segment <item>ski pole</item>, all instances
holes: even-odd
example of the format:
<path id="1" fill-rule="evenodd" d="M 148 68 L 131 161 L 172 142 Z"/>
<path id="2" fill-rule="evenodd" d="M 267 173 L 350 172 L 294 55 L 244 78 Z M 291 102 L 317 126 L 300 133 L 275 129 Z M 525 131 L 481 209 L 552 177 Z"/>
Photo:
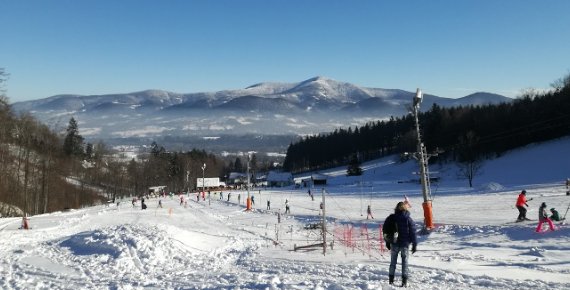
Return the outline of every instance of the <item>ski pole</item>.
<path id="1" fill-rule="evenodd" d="M 562 220 L 565 220 L 567 214 L 570 208 L 570 202 L 569 204 L 566 211 Z"/>

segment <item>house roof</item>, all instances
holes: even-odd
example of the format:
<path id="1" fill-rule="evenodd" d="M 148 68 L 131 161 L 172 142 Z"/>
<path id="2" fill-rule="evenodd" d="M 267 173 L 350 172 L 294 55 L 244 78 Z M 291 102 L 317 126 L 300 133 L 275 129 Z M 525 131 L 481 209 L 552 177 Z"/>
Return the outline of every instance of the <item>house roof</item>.
<path id="1" fill-rule="evenodd" d="M 322 174 L 314 173 L 311 175 L 311 179 L 314 180 L 327 180 L 328 176 Z"/>
<path id="2" fill-rule="evenodd" d="M 229 176 L 229 179 L 246 178 L 247 176 L 247 174 L 246 173 L 236 172 L 231 172 Z"/>

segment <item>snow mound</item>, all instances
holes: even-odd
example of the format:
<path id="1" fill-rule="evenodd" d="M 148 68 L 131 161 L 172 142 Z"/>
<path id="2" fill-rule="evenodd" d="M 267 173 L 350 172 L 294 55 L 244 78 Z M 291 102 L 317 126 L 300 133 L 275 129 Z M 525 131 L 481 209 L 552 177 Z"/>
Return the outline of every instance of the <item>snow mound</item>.
<path id="1" fill-rule="evenodd" d="M 156 227 L 147 227 L 139 225 L 127 225 L 129 224 L 104 228 L 86 232 L 82 232 L 67 238 L 59 243 L 60 247 L 68 248 L 71 253 L 76 256 L 92 256 L 84 258 L 104 261 L 118 265 L 127 263 L 139 267 L 142 265 L 157 265 L 164 264 L 165 260 L 173 257 L 177 248 L 172 239 L 168 238 L 168 234 Z"/>
<path id="2" fill-rule="evenodd" d="M 23 216 L 24 214 L 24 212 L 19 208 L 13 205 L 8 204 L 1 202 L 0 203 L 0 217 L 10 217 Z"/>
<path id="3" fill-rule="evenodd" d="M 544 257 L 544 254 L 545 250 L 537 247 L 532 247 L 526 252 L 520 254 L 525 255 L 534 256 L 542 258 Z"/>
<path id="4" fill-rule="evenodd" d="M 486 191 L 500 191 L 505 189 L 502 185 L 495 182 L 490 182 L 485 184 L 484 184 L 479 187 L 479 190 Z"/>

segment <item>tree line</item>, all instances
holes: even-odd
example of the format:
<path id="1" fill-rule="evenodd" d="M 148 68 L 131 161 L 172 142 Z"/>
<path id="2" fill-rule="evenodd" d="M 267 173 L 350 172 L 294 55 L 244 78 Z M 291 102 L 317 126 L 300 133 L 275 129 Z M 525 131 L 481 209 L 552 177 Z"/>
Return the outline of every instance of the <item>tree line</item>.
<path id="1" fill-rule="evenodd" d="M 0 69 L 0 132 L 0 184 L 0 202 L 19 208 L 23 213 L 32 215 L 70 208 L 77 208 L 83 205 L 94 204 L 100 200 L 100 196 L 91 188 L 75 184 L 72 177 L 79 161 L 75 156 L 64 151 L 62 144 L 61 137 L 47 126 L 37 120 L 29 114 L 16 114 L 12 111 L 3 86 L 8 76 L 4 69 Z"/>
<path id="2" fill-rule="evenodd" d="M 495 105 L 463 106 L 443 108 L 435 104 L 428 110 L 419 114 L 419 118 L 422 140 L 428 151 L 440 151 L 438 162 L 452 161 L 471 164 L 479 160 L 497 157 L 509 150 L 532 143 L 544 141 L 570 135 L 570 74 L 556 81 L 552 85 L 553 89 L 546 92 L 528 90 L 512 102 Z M 289 145 L 283 167 L 293 173 L 347 165 L 357 156 L 360 162 L 394 154 L 417 151 L 417 139 L 414 126 L 414 119 L 411 114 L 368 123 L 361 127 L 340 128 L 331 133 L 309 136 Z"/>

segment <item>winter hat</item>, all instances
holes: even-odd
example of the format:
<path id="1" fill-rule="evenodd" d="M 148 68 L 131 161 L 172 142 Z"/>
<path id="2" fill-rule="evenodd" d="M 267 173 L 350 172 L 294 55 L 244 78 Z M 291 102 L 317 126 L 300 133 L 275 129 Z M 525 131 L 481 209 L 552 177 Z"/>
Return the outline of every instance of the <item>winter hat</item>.
<path id="1" fill-rule="evenodd" d="M 526 190 L 522 190 L 522 194 L 526 194 Z"/>
<path id="2" fill-rule="evenodd" d="M 551 208 L 550 211 L 554 211 L 555 209 L 556 208 Z"/>
<path id="3" fill-rule="evenodd" d="M 547 206 L 545 202 L 544 201 L 541 205 L 541 207 L 542 207 L 546 208 Z"/>

